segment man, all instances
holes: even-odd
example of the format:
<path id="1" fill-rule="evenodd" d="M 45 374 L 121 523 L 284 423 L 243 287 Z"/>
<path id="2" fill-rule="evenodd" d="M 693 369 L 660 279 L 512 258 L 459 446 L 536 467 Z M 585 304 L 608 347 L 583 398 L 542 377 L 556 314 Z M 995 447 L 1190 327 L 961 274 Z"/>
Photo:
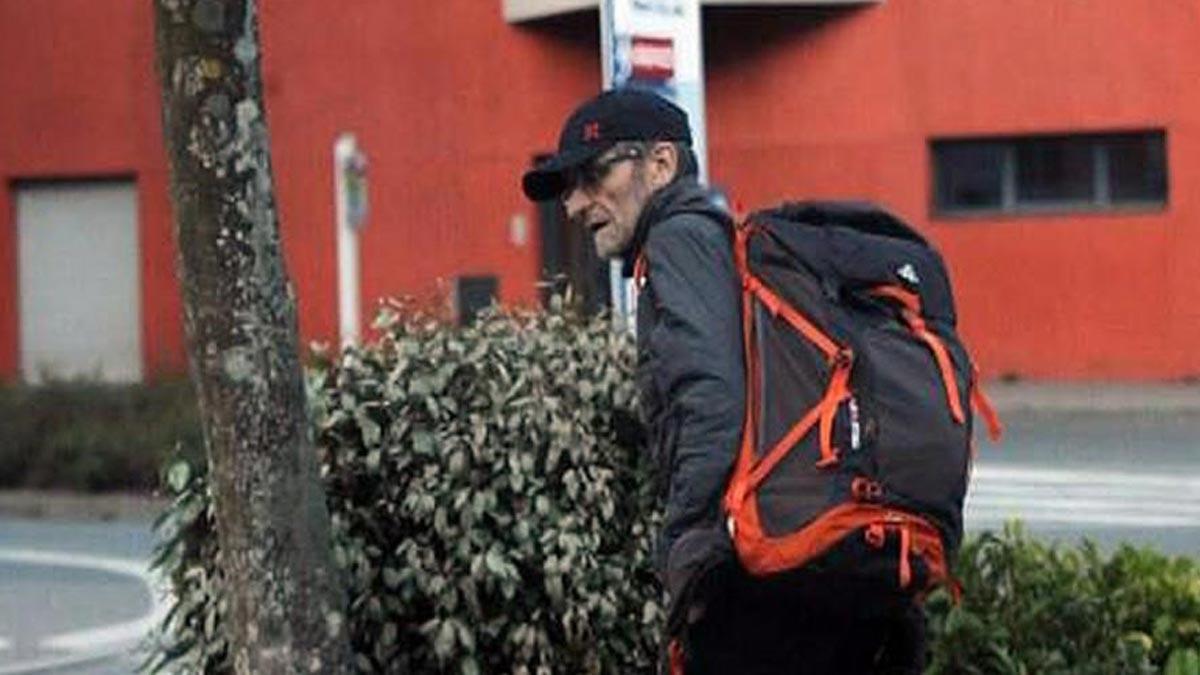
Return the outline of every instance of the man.
<path id="1" fill-rule="evenodd" d="M 570 226 L 587 228 L 601 257 L 620 259 L 638 284 L 638 380 L 650 446 L 666 484 L 666 510 L 657 563 L 668 594 L 668 632 L 683 653 L 673 657 L 686 673 L 873 673 L 883 632 L 872 627 L 865 636 L 855 632 L 863 626 L 838 619 L 811 602 L 749 577 L 737 566 L 721 512 L 721 499 L 741 435 L 744 413 L 744 373 L 739 284 L 732 255 L 731 220 L 698 182 L 686 113 L 667 101 L 646 91 L 624 89 L 606 92 L 580 106 L 567 120 L 560 135 L 558 153 L 523 177 L 523 190 L 532 201 L 559 200 Z"/>

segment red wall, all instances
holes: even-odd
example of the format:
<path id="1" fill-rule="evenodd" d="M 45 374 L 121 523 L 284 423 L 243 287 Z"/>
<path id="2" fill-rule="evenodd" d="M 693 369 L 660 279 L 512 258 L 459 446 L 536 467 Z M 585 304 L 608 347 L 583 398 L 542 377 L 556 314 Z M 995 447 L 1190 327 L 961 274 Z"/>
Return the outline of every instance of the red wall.
<path id="1" fill-rule="evenodd" d="M 266 0 L 261 3 L 266 97 L 285 251 L 299 299 L 301 331 L 305 339 L 335 340 L 337 324 L 332 145 L 339 132 L 354 131 L 369 157 L 370 220 L 362 241 L 362 297 L 366 323 L 379 297 L 410 294 L 426 299 L 445 296 L 457 274 L 497 274 L 505 302 L 533 301 L 540 256 L 536 215 L 517 190 L 519 176 L 536 152 L 552 149 L 554 127 L 575 101 L 599 89 L 598 44 L 593 21 L 582 15 L 530 28 L 509 27 L 500 14 L 500 3 L 454 0 L 432 3 L 357 0 L 352 11 L 337 10 L 322 0 Z M 154 61 L 151 3 L 129 0 L 0 0 L 0 178 L 0 305 L 9 309 L 0 316 L 0 376 L 13 377 L 19 369 L 19 331 L 15 219 L 8 186 L 21 179 L 135 177 L 138 183 L 142 254 L 144 358 L 152 376 L 186 369 Z M 527 244 L 510 243 L 509 222 L 518 213 L 528 220 Z"/>
<path id="2" fill-rule="evenodd" d="M 1060 378 L 1173 378 L 1200 374 L 1200 355 L 1190 348 L 1200 339 L 1200 236 L 1193 222 L 1200 209 L 1189 188 L 1200 168 L 1199 11 L 1188 0 L 1095 0 L 1088 2 L 924 0 L 886 3 L 859 10 L 706 9 L 707 97 L 711 176 L 747 205 L 762 205 L 788 197 L 866 197 L 881 201 L 925 230 L 942 246 L 957 283 L 964 331 L 987 373 Z M 356 0 L 352 10 L 320 0 L 261 0 L 266 91 L 285 249 L 300 301 L 302 334 L 309 339 L 333 339 L 337 320 L 331 153 L 338 132 L 355 132 L 369 157 L 370 215 L 362 246 L 364 315 L 382 295 L 434 296 L 456 274 L 497 273 L 505 301 L 531 302 L 540 259 L 536 212 L 520 195 L 516 183 L 535 152 L 551 149 L 563 116 L 600 85 L 595 13 L 584 13 L 520 28 L 503 23 L 500 0 Z M 0 0 L 0 180 L 136 175 L 140 194 L 145 359 L 150 373 L 179 372 L 184 362 L 153 54 L 151 3 L 132 0 Z M 1171 186 L 1169 209 L 1159 212 L 948 220 L 931 218 L 929 139 L 941 136 L 1166 128 Z M 19 363 L 14 213 L 7 188 L 0 193 L 0 307 L 0 376 L 13 376 Z M 509 220 L 520 213 L 529 223 L 528 243 L 520 247 L 509 240 Z"/>
<path id="3" fill-rule="evenodd" d="M 456 274 L 499 274 L 501 299 L 510 302 L 533 301 L 540 257 L 535 214 L 518 191 L 519 177 L 537 151 L 549 150 L 556 139 L 554 128 L 575 101 L 600 88 L 594 24 L 581 17 L 534 30 L 514 28 L 503 21 L 500 3 L 459 0 L 434 2 L 355 1 L 353 11 L 334 11 L 322 0 L 266 1 L 262 18 L 267 102 L 285 241 L 302 308 L 302 332 L 307 336 L 334 337 L 337 324 L 332 145 L 340 131 L 354 132 L 368 156 L 370 215 L 361 243 L 363 313 L 369 318 L 376 298 L 407 293 L 427 298 L 449 290 L 449 283 Z M 529 223 L 528 242 L 522 247 L 510 243 L 509 222 L 518 213 Z"/>
<path id="4" fill-rule="evenodd" d="M 930 1 L 893 3 L 851 12 L 790 11 L 766 23 L 757 12 L 742 10 L 707 12 L 708 117 L 713 178 L 754 206 L 794 196 L 863 197 L 879 200 L 921 227 L 942 247 L 956 282 L 963 330 L 987 373 L 1061 378 L 1171 378 L 1200 374 L 1200 354 L 1189 348 L 1200 335 L 1200 315 L 1193 300 L 1200 289 L 1200 234 L 1195 223 L 1198 205 L 1190 187 L 1196 182 L 1200 93 L 1196 86 L 1200 10 L 1185 0 L 1096 0 L 1086 3 L 1048 3 L 1041 0 L 990 2 Z M 931 174 L 928 140 L 939 136 L 1166 128 L 1171 198 L 1167 211 L 974 219 L 936 219 L 930 214 Z"/>
<path id="5" fill-rule="evenodd" d="M 0 0 L 0 123 L 0 307 L 0 376 L 13 377 L 19 369 L 19 337 L 16 217 L 10 187 L 17 180 L 59 179 L 136 178 L 139 197 L 139 224 L 142 255 L 142 343 L 147 373 L 179 372 L 186 368 L 169 212 L 166 169 L 155 81 L 151 3 L 128 1 L 99 3 L 94 0 Z"/>

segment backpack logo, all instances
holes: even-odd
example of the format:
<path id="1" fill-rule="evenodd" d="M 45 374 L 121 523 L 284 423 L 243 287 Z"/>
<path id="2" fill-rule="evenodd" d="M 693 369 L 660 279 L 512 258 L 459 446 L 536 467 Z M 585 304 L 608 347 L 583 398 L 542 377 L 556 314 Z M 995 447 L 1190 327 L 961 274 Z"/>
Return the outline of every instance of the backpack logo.
<path id="1" fill-rule="evenodd" d="M 583 128 L 583 140 L 586 142 L 596 141 L 600 139 L 600 127 L 599 122 L 587 122 Z"/>
<path id="2" fill-rule="evenodd" d="M 907 263 L 896 270 L 896 274 L 902 279 L 914 285 L 918 285 L 920 283 L 920 279 L 914 267 L 911 263 Z"/>

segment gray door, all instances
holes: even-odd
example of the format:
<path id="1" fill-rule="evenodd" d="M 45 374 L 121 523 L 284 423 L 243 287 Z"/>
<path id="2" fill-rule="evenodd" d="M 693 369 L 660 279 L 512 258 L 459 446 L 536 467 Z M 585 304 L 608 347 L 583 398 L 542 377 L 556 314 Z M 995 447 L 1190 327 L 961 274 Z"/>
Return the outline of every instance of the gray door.
<path id="1" fill-rule="evenodd" d="M 140 325 L 140 283 L 136 185 L 132 181 L 46 182 L 19 184 L 16 190 L 20 302 L 19 311 L 22 378 L 34 384 L 50 377 L 85 377 L 111 381 L 139 381 L 142 376 Z"/>

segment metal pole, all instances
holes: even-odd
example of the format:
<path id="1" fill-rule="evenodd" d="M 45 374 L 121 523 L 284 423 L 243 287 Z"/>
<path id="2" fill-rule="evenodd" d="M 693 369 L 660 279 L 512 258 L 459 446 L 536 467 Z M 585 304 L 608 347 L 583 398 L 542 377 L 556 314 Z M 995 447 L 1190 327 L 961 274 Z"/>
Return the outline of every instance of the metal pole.
<path id="1" fill-rule="evenodd" d="M 342 347 L 354 345 L 359 342 L 361 321 L 360 304 L 360 285 L 358 229 L 352 221 L 348 180 L 348 176 L 359 153 L 355 136 L 349 133 L 342 133 L 334 143 L 334 170 L 336 213 L 336 243 L 337 247 L 339 335 Z"/>

